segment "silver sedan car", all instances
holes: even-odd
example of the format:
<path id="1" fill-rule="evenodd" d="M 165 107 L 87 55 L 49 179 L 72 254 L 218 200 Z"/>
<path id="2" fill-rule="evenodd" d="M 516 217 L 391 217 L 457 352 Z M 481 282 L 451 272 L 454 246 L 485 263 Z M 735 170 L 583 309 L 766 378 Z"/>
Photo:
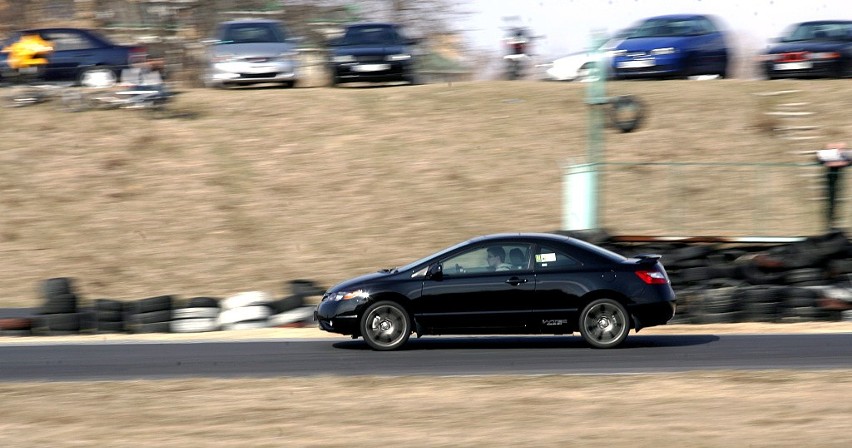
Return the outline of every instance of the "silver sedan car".
<path id="1" fill-rule="evenodd" d="M 245 85 L 263 83 L 279 83 L 286 87 L 293 87 L 298 81 L 298 61 L 294 40 L 288 37 L 286 29 L 282 23 L 275 20 L 254 19 L 231 21 L 220 23 L 215 39 L 208 41 L 208 64 L 203 74 L 204 84 L 209 87 L 224 87 L 230 85 Z"/>

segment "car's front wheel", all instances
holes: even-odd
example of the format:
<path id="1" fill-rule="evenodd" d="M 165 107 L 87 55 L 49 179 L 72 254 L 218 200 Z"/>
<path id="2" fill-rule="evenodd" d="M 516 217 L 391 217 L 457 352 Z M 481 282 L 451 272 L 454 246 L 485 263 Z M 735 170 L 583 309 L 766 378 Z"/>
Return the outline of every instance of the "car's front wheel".
<path id="1" fill-rule="evenodd" d="M 630 326 L 628 313 L 622 304 L 612 299 L 603 298 L 593 301 L 584 308 L 581 314 L 579 323 L 581 335 L 589 345 L 595 348 L 610 348 L 618 346 L 627 338 Z"/>
<path id="2" fill-rule="evenodd" d="M 106 88 L 114 86 L 118 80 L 118 78 L 114 70 L 105 66 L 95 66 L 84 69 L 80 74 L 78 78 L 78 83 L 80 86 L 94 88 Z"/>
<path id="3" fill-rule="evenodd" d="M 411 320 L 407 311 L 397 303 L 389 301 L 380 301 L 369 306 L 362 315 L 360 322 L 360 332 L 365 341 L 372 349 L 384 351 L 397 349 L 407 342 L 411 333 Z"/>

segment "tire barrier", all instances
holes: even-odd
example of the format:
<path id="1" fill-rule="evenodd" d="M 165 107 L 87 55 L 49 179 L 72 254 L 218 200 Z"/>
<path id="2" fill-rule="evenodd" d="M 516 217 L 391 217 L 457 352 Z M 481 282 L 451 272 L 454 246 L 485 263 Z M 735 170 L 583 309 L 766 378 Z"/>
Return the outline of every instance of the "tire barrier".
<path id="1" fill-rule="evenodd" d="M 174 297 L 170 295 L 161 295 L 140 299 L 134 302 L 130 302 L 125 311 L 125 326 L 128 332 L 133 333 L 149 333 L 168 332 L 170 327 L 171 315 L 174 302 Z"/>
<path id="2" fill-rule="evenodd" d="M 63 335 L 82 333 L 158 333 L 162 332 L 185 333 L 205 332 L 221 330 L 238 330 L 274 327 L 299 327 L 314 324 L 313 313 L 315 306 L 306 303 L 306 297 L 322 295 L 325 290 L 309 280 L 295 280 L 285 283 L 285 289 L 292 294 L 276 299 L 264 292 L 258 291 L 243 292 L 224 298 L 198 296 L 179 301 L 172 295 L 163 295 L 128 301 L 103 298 L 96 299 L 87 307 L 79 307 L 79 298 L 73 287 L 73 279 L 65 277 L 43 280 L 39 285 L 39 293 L 45 300 L 35 311 L 34 316 L 0 318 L 0 336 Z"/>
<path id="3" fill-rule="evenodd" d="M 678 299 L 677 314 L 670 323 L 690 324 L 744 322 L 852 321 L 852 245 L 844 233 L 838 230 L 789 243 L 678 242 L 630 242 L 611 237 L 604 229 L 578 232 L 555 232 L 591 242 L 629 257 L 645 253 L 660 253 Z M 284 282 L 285 296 L 277 299 L 261 291 L 244 292 L 221 299 L 213 297 L 192 297 L 179 304 L 172 295 L 157 296 L 131 301 L 96 299 L 91 308 L 81 308 L 71 277 L 45 279 L 38 286 L 44 301 L 35 314 L 26 318 L 0 318 L 0 336 L 74 334 L 87 331 L 144 333 L 157 332 L 180 333 L 312 325 L 314 304 L 308 298 L 322 295 L 326 291 L 309 280 L 298 279 Z"/>
<path id="4" fill-rule="evenodd" d="M 28 318 L 4 318 L 0 320 L 0 336 L 30 336 L 32 327 L 32 319 Z"/>
<path id="5" fill-rule="evenodd" d="M 95 333 L 120 333 L 125 331 L 125 323 L 124 303 L 118 300 L 106 299 L 96 299 L 94 304 L 95 322 Z"/>
<path id="6" fill-rule="evenodd" d="M 620 241 L 600 232 L 589 234 L 565 232 L 557 232 L 589 241 L 627 256 L 649 253 L 660 253 L 678 299 L 677 315 L 672 323 L 782 322 L 840 321 L 844 311 L 852 310 L 852 244 L 841 230 L 834 230 L 823 235 L 812 236 L 790 243 L 742 244 L 722 242 L 693 243 L 629 242 Z"/>

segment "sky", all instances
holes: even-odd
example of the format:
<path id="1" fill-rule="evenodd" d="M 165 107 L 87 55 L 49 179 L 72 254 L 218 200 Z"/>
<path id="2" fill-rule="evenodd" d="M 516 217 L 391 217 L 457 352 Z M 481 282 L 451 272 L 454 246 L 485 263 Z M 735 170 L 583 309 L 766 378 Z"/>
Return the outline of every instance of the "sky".
<path id="1" fill-rule="evenodd" d="M 467 0 L 463 8 L 471 12 L 464 26 L 468 41 L 477 49 L 500 51 L 505 26 L 510 23 L 522 23 L 530 28 L 536 37 L 534 52 L 545 57 L 555 57 L 586 49 L 590 43 L 593 30 L 603 30 L 610 34 L 631 25 L 643 18 L 657 15 L 679 13 L 703 13 L 717 16 L 725 27 L 737 36 L 740 42 L 756 51 L 766 46 L 767 40 L 779 36 L 788 25 L 796 22 L 820 19 L 852 19 L 852 7 L 849 0 Z M 506 17 L 517 17 L 514 22 L 505 21 Z"/>

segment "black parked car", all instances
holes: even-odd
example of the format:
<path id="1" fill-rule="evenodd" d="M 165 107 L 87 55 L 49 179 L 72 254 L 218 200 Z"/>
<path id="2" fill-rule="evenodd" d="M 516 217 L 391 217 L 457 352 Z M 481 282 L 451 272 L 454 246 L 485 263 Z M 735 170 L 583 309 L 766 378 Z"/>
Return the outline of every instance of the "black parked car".
<path id="1" fill-rule="evenodd" d="M 137 62 L 144 62 L 147 57 L 146 48 L 137 46 L 127 46 L 114 43 L 104 36 L 92 30 L 76 28 L 42 28 L 40 29 L 29 29 L 15 32 L 2 44 L 2 48 L 6 48 L 19 40 L 23 35 L 37 35 L 52 46 L 53 50 L 45 55 L 48 64 L 37 68 L 36 78 L 43 81 L 64 81 L 88 87 L 108 87 L 116 84 L 122 70 Z M 8 53 L 0 53 L 0 66 L 5 72 L 4 77 L 9 77 Z"/>
<path id="2" fill-rule="evenodd" d="M 598 348 L 616 347 L 626 339 L 629 330 L 665 324 L 675 313 L 675 297 L 666 272 L 657 255 L 646 255 L 627 258 L 581 240 L 555 234 L 521 233 L 492 235 L 474 238 L 402 267 L 383 270 L 340 283 L 326 291 L 314 314 L 322 330 L 363 338 L 374 350 L 394 350 L 405 344 L 412 332 L 418 335 L 463 334 L 571 334 L 578 331 L 591 346 Z"/>
<path id="3" fill-rule="evenodd" d="M 818 77 L 852 77 L 852 21 L 842 20 L 826 20 L 799 23 L 790 27 L 776 44 L 770 46 L 761 57 L 762 68 L 768 79 Z"/>
<path id="4" fill-rule="evenodd" d="M 345 29 L 343 36 L 330 42 L 331 48 L 329 66 L 332 86 L 347 82 L 378 82 L 401 81 L 415 83 L 412 47 L 417 41 L 403 37 L 397 25 L 388 23 L 366 23 L 349 25 Z"/>

